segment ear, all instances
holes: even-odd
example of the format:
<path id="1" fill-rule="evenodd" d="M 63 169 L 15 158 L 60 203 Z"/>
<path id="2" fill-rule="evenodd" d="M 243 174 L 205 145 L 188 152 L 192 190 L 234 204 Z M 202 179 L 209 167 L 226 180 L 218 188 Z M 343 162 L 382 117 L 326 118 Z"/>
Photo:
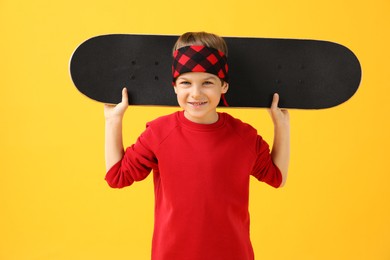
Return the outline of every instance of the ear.
<path id="1" fill-rule="evenodd" d="M 173 86 L 175 94 L 177 94 L 177 89 L 176 82 Z"/>
<path id="2" fill-rule="evenodd" d="M 222 88 L 222 94 L 224 94 L 228 91 L 229 85 L 227 82 L 223 81 Z"/>

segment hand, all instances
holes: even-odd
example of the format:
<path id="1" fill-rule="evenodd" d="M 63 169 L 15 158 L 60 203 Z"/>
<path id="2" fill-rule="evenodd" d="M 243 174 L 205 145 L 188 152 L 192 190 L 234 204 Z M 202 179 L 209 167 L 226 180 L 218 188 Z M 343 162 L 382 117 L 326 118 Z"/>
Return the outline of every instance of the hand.
<path id="1" fill-rule="evenodd" d="M 275 92 L 273 99 L 269 112 L 272 118 L 274 125 L 274 139 L 272 151 L 271 153 L 272 159 L 275 164 L 281 172 L 282 176 L 282 180 L 281 187 L 285 184 L 287 177 L 290 155 L 290 123 L 288 110 L 278 108 L 279 99 L 279 95 Z"/>
<path id="2" fill-rule="evenodd" d="M 268 110 L 270 114 L 273 121 L 275 127 L 289 127 L 289 121 L 290 123 L 289 115 L 288 111 L 284 109 L 280 109 L 278 106 L 279 100 L 279 96 L 276 92 L 273 96 L 273 98 L 271 106 L 269 110 Z"/>
<path id="3" fill-rule="evenodd" d="M 116 105 L 105 104 L 104 107 L 104 114 L 106 119 L 117 118 L 122 119 L 124 114 L 125 114 L 126 110 L 128 107 L 128 95 L 127 90 L 128 89 L 124 88 L 122 90 L 122 99 L 120 103 Z"/>

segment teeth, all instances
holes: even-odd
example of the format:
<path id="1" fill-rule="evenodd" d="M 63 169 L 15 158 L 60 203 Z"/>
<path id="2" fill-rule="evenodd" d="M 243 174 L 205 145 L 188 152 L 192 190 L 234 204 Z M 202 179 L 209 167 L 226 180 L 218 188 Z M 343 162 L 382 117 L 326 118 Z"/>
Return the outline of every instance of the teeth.
<path id="1" fill-rule="evenodd" d="M 191 104 L 196 105 L 201 105 L 207 103 L 205 102 L 191 102 Z"/>

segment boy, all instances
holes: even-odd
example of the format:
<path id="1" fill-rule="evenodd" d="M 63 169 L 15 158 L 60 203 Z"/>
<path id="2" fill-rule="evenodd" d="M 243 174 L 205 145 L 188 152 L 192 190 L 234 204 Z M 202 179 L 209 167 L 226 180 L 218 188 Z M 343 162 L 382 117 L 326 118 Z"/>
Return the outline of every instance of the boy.
<path id="1" fill-rule="evenodd" d="M 126 89 L 122 90 L 122 102 L 115 106 L 105 105 L 106 131 L 106 180 L 111 187 L 121 188 L 143 179 L 153 170 L 155 193 L 155 224 L 152 245 L 152 260 L 213 260 L 217 259 L 230 260 L 253 260 L 254 256 L 249 235 L 249 216 L 248 207 L 250 175 L 274 187 L 283 186 L 286 180 L 289 160 L 289 113 L 278 108 L 279 95 L 275 94 L 269 111 L 274 124 L 274 141 L 272 151 L 254 128 L 225 113 L 217 113 L 216 108 L 228 89 L 228 78 L 227 49 L 224 40 L 215 34 L 203 33 L 185 33 L 178 40 L 174 47 L 172 72 L 174 90 L 177 96 L 178 102 L 183 111 L 161 117 L 147 124 L 147 128 L 133 145 L 124 150 L 122 142 L 122 118 L 128 106 L 128 99 Z"/>

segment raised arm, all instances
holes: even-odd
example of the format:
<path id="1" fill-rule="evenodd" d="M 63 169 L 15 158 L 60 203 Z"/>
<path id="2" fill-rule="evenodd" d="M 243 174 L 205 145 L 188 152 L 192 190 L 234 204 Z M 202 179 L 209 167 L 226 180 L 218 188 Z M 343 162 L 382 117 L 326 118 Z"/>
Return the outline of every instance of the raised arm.
<path id="1" fill-rule="evenodd" d="M 105 104 L 104 106 L 105 124 L 105 150 L 106 172 L 114 165 L 121 160 L 124 154 L 123 140 L 122 135 L 122 123 L 123 117 L 128 106 L 128 95 L 125 87 L 122 91 L 122 102 L 116 105 L 117 106 Z"/>
<path id="2" fill-rule="evenodd" d="M 280 187 L 284 186 L 287 178 L 290 156 L 290 121 L 289 114 L 287 110 L 282 109 L 278 108 L 279 96 L 276 92 L 273 97 L 271 108 L 269 110 L 274 126 L 274 140 L 272 149 L 271 153 L 272 159 L 275 164 L 280 170 L 282 174 L 283 178 L 282 183 Z"/>

